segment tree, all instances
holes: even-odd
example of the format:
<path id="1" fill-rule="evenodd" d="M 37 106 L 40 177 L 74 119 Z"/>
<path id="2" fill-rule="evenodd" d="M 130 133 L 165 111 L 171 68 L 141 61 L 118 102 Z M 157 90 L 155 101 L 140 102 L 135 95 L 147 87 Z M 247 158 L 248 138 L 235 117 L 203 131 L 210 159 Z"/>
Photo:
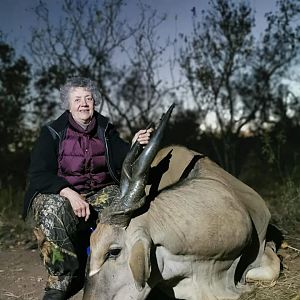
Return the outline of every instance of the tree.
<path id="1" fill-rule="evenodd" d="M 113 0 L 97 1 L 75 0 L 77 1 L 64 0 L 62 8 L 63 15 L 58 25 L 52 22 L 49 16 L 47 5 L 43 2 L 35 9 L 41 26 L 34 29 L 30 46 L 33 58 L 37 66 L 37 75 L 39 79 L 36 83 L 36 87 L 40 96 L 36 104 L 45 108 L 45 100 L 53 106 L 57 97 L 57 90 L 67 77 L 79 75 L 89 77 L 97 82 L 110 115 L 115 123 L 120 123 L 128 128 L 131 133 L 136 126 L 138 118 L 147 122 L 150 116 L 149 110 L 157 106 L 165 92 L 160 80 L 155 74 L 155 70 L 161 66 L 156 63 L 166 46 L 157 46 L 158 37 L 157 28 L 164 20 L 164 16 L 158 16 L 155 11 L 144 5 L 140 5 L 140 18 L 134 25 L 122 17 L 122 11 L 126 3 L 122 0 Z M 44 111 L 50 114 L 47 105 Z"/>
<path id="2" fill-rule="evenodd" d="M 277 2 L 278 11 L 266 13 L 267 27 L 261 39 L 257 45 L 256 54 L 256 59 L 253 66 L 253 77 L 252 94 L 258 101 L 260 105 L 260 121 L 268 123 L 287 122 L 289 118 L 289 111 L 296 113 L 299 108 L 299 98 L 293 94 L 288 84 L 283 82 L 282 79 L 289 79 L 292 74 L 292 69 L 299 66 L 300 25 L 299 19 L 300 13 L 300 5 L 299 1 L 287 0 L 281 0 Z"/>
<path id="3" fill-rule="evenodd" d="M 29 86 L 31 78 L 30 67 L 28 63 L 24 57 L 16 57 L 15 51 L 11 46 L 1 39 L 0 42 L 0 134 L 1 138 L 0 149 L 1 171 L 0 182 L 0 186 L 11 184 L 16 184 L 17 178 L 13 178 L 16 173 L 24 172 L 24 166 L 22 169 L 22 164 L 18 164 L 19 157 L 28 151 L 28 142 L 30 142 L 30 132 L 25 123 L 26 108 L 31 100 L 29 94 Z M 23 160 L 23 166 L 27 162 Z"/>
<path id="4" fill-rule="evenodd" d="M 229 171 L 235 174 L 237 173 L 234 157 L 235 155 L 237 138 L 241 130 L 248 120 L 253 118 L 251 108 L 244 105 L 245 109 L 241 109 L 241 100 L 239 96 L 239 89 L 240 83 L 247 74 L 247 66 L 253 58 L 253 37 L 251 32 L 254 22 L 252 16 L 250 7 L 242 2 L 236 5 L 230 1 L 221 0 L 211 1 L 211 9 L 203 13 L 203 22 L 198 22 L 194 15 L 193 32 L 181 54 L 181 65 L 187 77 L 192 96 L 197 108 L 201 112 L 213 112 L 216 118 L 219 134 L 221 136 L 222 146 L 214 145 L 219 163 Z"/>
<path id="5" fill-rule="evenodd" d="M 243 1 L 237 3 L 229 0 L 212 0 L 210 9 L 202 14 L 202 18 L 199 22 L 195 13 L 193 19 L 193 31 L 190 37 L 186 37 L 186 46 L 182 49 L 180 62 L 188 82 L 190 91 L 197 109 L 202 112 L 215 116 L 216 124 L 216 134 L 220 143 L 215 143 L 215 139 L 212 140 L 218 162 L 231 173 L 238 176 L 242 162 L 237 163 L 236 158 L 239 151 L 239 140 L 243 129 L 248 129 L 258 120 L 271 120 L 264 117 L 275 113 L 275 99 L 279 100 L 279 87 L 282 83 L 281 78 L 297 55 L 296 46 L 299 42 L 299 26 L 292 26 L 291 21 L 299 14 L 298 3 L 292 0 L 283 0 L 278 3 L 278 11 L 267 14 L 268 26 L 262 36 L 262 40 L 255 40 L 253 34 L 254 20 L 252 11 L 248 4 Z M 263 122 L 256 122 L 257 127 Z"/>
<path id="6" fill-rule="evenodd" d="M 166 15 L 158 16 L 156 10 L 153 10 L 147 5 L 140 4 L 140 12 L 142 21 L 140 29 L 134 33 L 132 37 L 132 46 L 128 48 L 123 46 L 123 50 L 126 54 L 129 60 L 129 64 L 123 68 L 122 79 L 116 87 L 116 99 L 118 99 L 119 104 L 126 112 L 128 120 L 131 121 L 126 124 L 132 134 L 136 129 L 147 126 L 151 122 L 156 120 L 161 115 L 156 112 L 159 112 L 164 101 L 167 106 L 167 98 L 172 94 L 175 87 L 168 87 L 164 84 L 159 75 L 160 71 L 166 62 L 162 57 L 164 53 L 170 44 L 169 41 L 162 43 L 158 34 L 160 26 L 165 22 Z"/>
<path id="7" fill-rule="evenodd" d="M 200 146 L 201 130 L 200 131 L 199 117 L 196 111 L 187 109 L 183 109 L 183 107 L 179 106 L 174 113 L 173 116 L 169 122 L 168 129 L 167 127 L 165 137 L 163 142 L 163 146 L 174 145 L 175 144 L 183 145 L 191 149 L 195 150 L 199 150 Z"/>

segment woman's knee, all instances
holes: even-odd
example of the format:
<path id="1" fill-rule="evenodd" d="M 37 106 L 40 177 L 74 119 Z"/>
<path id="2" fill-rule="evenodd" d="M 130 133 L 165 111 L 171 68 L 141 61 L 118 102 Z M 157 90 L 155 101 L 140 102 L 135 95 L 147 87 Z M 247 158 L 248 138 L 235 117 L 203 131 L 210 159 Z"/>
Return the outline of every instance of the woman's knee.
<path id="1" fill-rule="evenodd" d="M 33 201 L 32 207 L 34 215 L 36 221 L 41 218 L 45 218 L 49 219 L 54 218 L 65 219 L 66 215 L 67 217 L 72 219 L 76 218 L 76 217 L 68 200 L 65 198 L 57 194 L 38 194 Z"/>
<path id="2" fill-rule="evenodd" d="M 34 199 L 32 207 L 33 213 L 33 217 L 35 225 L 35 229 L 40 231 L 47 239 L 47 240 L 56 242 L 58 240 L 65 240 L 77 233 L 77 228 L 78 220 L 74 213 L 70 204 L 67 199 L 58 195 L 46 194 L 40 194 Z"/>

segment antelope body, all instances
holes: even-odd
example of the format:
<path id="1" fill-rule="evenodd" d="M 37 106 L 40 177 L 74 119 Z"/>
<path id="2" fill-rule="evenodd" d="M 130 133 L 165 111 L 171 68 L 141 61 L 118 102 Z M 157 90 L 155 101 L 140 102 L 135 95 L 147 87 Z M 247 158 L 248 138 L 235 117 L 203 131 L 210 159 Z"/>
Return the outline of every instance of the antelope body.
<path id="1" fill-rule="evenodd" d="M 108 215 L 113 215 L 112 219 L 106 218 L 99 223 L 91 238 L 91 254 L 89 274 L 85 288 L 84 299 L 119 300 L 135 299 L 137 300 L 146 299 L 152 288 L 157 287 L 169 296 L 179 299 L 204 300 L 238 299 L 242 293 L 248 290 L 246 280 L 273 280 L 278 277 L 280 264 L 277 255 L 265 242 L 266 232 L 270 217 L 270 213 L 261 197 L 257 193 L 204 156 L 179 146 L 172 146 L 155 152 L 150 160 L 154 173 L 151 187 L 147 186 L 145 201 L 138 207 L 134 204 L 119 205 L 116 218 L 110 210 Z M 134 207 L 127 222 L 119 223 L 120 210 L 128 216 L 128 206 Z M 127 194 L 137 191 L 135 179 L 134 188 L 130 189 L 131 183 L 125 183 Z M 145 183 L 145 177 L 141 180 Z"/>

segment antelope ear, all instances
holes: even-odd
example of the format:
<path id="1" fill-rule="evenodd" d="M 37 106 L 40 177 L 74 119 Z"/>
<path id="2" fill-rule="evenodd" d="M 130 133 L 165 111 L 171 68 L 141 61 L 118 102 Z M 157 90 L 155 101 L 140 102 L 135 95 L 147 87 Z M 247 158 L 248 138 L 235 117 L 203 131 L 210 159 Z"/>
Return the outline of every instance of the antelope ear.
<path id="1" fill-rule="evenodd" d="M 148 240 L 144 239 L 138 239 L 134 244 L 131 250 L 129 258 L 129 266 L 131 270 L 135 283 L 137 290 L 141 291 L 145 286 L 146 283 L 150 276 L 151 269 L 150 260 L 150 244 Z"/>

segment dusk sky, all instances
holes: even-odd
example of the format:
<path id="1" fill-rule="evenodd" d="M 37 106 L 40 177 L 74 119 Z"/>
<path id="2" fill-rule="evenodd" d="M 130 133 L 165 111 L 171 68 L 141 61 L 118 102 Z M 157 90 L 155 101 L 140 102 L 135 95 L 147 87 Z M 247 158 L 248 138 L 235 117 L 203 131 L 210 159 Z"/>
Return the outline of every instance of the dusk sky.
<path id="1" fill-rule="evenodd" d="M 30 54 L 27 49 L 27 45 L 30 39 L 31 28 L 38 26 L 35 14 L 33 10 L 38 4 L 40 0 L 0 0 L 0 29 L 6 37 L 6 40 L 15 48 L 18 55 L 25 55 L 30 61 Z M 167 20 L 161 26 L 158 33 L 162 39 L 169 37 L 173 40 L 178 33 L 188 34 L 192 28 L 192 14 L 191 10 L 194 6 L 198 15 L 200 15 L 201 11 L 207 9 L 209 0 L 142 0 L 143 3 L 146 3 L 157 10 L 158 14 L 167 14 Z M 275 11 L 276 0 L 247 0 L 255 14 L 255 35 L 258 36 L 265 28 L 266 24 L 264 16 L 266 12 Z M 123 12 L 126 18 L 131 21 L 138 20 L 139 14 L 136 3 L 139 1 L 135 0 L 126 0 L 127 4 Z M 61 13 L 61 5 L 64 0 L 46 0 L 49 10 L 51 20 L 59 20 Z M 171 76 L 169 67 L 163 67 L 159 73 L 159 77 L 167 83 L 171 81 Z M 290 81 L 293 89 L 296 94 L 300 93 L 300 89 L 298 83 Z M 175 81 L 178 77 L 179 71 L 175 69 Z M 88 0 L 92 2 L 97 0 Z M 177 21 L 175 23 L 175 16 Z M 104 0 L 98 0 L 99 2 Z"/>
<path id="2" fill-rule="evenodd" d="M 37 25 L 33 9 L 37 5 L 40 0 L 0 0 L 0 28 L 3 33 L 7 35 L 7 40 L 17 47 L 19 53 L 25 50 L 25 46 L 29 39 L 30 33 L 30 28 Z M 191 29 L 191 10 L 194 6 L 198 12 L 208 7 L 208 0 L 153 0 L 144 2 L 157 9 L 160 14 L 167 13 L 167 21 L 161 29 L 161 36 L 169 36 L 174 37 L 175 32 L 174 25 L 175 16 L 177 16 L 177 31 L 185 33 Z M 276 0 L 248 0 L 253 10 L 256 11 L 256 24 L 257 32 L 260 32 L 265 27 L 264 18 L 264 14 L 268 11 L 274 10 Z M 58 19 L 60 14 L 60 9 L 62 0 L 48 0 L 47 2 L 51 16 Z M 135 5 L 137 1 L 133 0 L 129 0 L 127 7 L 124 12 L 129 19 L 133 20 L 137 17 L 138 13 Z"/>

